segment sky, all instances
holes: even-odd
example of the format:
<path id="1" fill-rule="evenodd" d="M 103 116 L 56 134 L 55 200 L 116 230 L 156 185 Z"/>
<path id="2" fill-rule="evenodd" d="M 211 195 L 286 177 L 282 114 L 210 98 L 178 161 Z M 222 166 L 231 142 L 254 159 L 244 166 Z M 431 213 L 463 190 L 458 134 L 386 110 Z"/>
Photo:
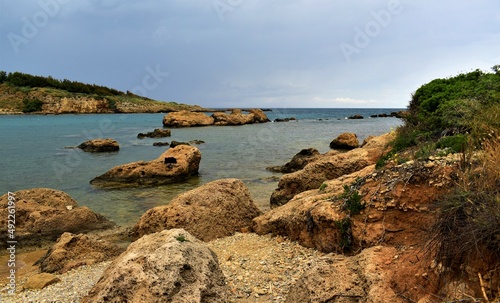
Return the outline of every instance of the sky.
<path id="1" fill-rule="evenodd" d="M 159 100 L 201 105 L 205 107 L 318 108 L 403 108 L 407 106 L 413 92 L 422 85 L 436 78 L 444 78 L 478 69 L 489 71 L 492 66 L 500 63 L 500 2 L 496 0 L 420 0 L 152 0 L 77 0 L 0 0 L 0 70 L 27 73 L 107 86 Z"/>

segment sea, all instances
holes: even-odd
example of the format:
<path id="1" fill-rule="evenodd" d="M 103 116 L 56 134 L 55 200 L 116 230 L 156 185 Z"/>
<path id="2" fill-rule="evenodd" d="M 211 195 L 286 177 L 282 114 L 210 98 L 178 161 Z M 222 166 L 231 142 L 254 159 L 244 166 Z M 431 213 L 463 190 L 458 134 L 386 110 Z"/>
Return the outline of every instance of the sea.
<path id="1" fill-rule="evenodd" d="M 367 136 L 386 133 L 402 125 L 402 120 L 393 117 L 373 118 L 369 116 L 403 110 L 398 108 L 362 109 L 306 109 L 288 108 L 284 109 L 273 109 L 265 112 L 270 120 L 295 117 L 291 122 L 275 122 L 237 126 L 214 126 L 172 129 L 172 137 L 156 139 L 149 138 L 138 139 L 137 134 L 163 127 L 162 120 L 165 114 L 118 114 L 8 115 L 0 116 L 1 147 L 0 152 L 0 195 L 19 190 L 42 187 L 64 191 L 76 200 L 80 206 L 86 206 L 122 226 L 132 226 L 144 212 L 153 207 L 167 204 L 177 195 L 211 181 L 224 178 L 237 178 L 242 180 L 249 189 L 253 200 L 262 211 L 269 210 L 269 200 L 281 174 L 265 170 L 270 166 L 283 165 L 302 149 L 314 147 L 322 153 L 328 152 L 330 142 L 340 134 L 346 132 L 356 133 L 361 143 Z M 198 175 L 184 182 L 148 188 L 144 187 L 109 189 L 97 188 L 89 184 L 90 180 L 115 166 L 131 162 L 155 159 L 169 147 L 152 146 L 154 142 L 173 141 L 184 141 L 201 140 L 205 142 L 197 146 L 203 154 Z M 109 153 L 86 153 L 75 147 L 86 140 L 100 137 L 116 139 L 120 145 L 120 151 Z M 346 119 L 355 114 L 363 115 L 365 119 Z"/>

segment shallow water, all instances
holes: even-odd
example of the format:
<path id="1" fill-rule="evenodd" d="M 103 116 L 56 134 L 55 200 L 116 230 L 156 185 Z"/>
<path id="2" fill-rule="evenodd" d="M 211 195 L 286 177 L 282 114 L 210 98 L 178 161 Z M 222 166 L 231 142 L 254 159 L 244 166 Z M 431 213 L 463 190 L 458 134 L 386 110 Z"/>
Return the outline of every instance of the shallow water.
<path id="1" fill-rule="evenodd" d="M 172 137 L 159 139 L 137 139 L 137 134 L 162 127 L 163 114 L 60 115 L 54 116 L 27 115 L 23 116 L 0 116 L 1 147 L 0 152 L 0 193 L 38 187 L 54 188 L 67 192 L 81 205 L 85 205 L 121 225 L 132 225 L 148 208 L 166 204 L 178 194 L 213 180 L 232 177 L 242 179 L 249 188 L 253 199 L 262 210 L 269 209 L 269 198 L 277 183 L 276 179 L 281 175 L 264 170 L 268 166 L 282 165 L 303 148 L 315 147 L 322 153 L 328 151 L 330 141 L 344 131 L 357 133 L 360 142 L 369 135 L 379 135 L 387 132 L 401 124 L 401 120 L 396 118 L 374 118 L 358 120 L 349 120 L 344 118 L 354 114 L 360 114 L 367 117 L 372 114 L 389 113 L 395 109 L 276 109 L 266 113 L 270 119 L 295 116 L 299 121 L 292 122 L 256 124 L 240 126 L 211 127 L 172 129 Z M 99 189 L 89 185 L 90 180 L 117 165 L 140 160 L 150 160 L 156 158 L 169 147 L 153 147 L 152 142 L 174 140 L 181 141 L 202 140 L 206 143 L 197 146 L 202 154 L 199 176 L 181 183 L 150 188 Z M 86 140 L 99 137 L 112 138 L 120 142 L 120 152 L 99 154 L 64 147 L 76 146 Z"/>

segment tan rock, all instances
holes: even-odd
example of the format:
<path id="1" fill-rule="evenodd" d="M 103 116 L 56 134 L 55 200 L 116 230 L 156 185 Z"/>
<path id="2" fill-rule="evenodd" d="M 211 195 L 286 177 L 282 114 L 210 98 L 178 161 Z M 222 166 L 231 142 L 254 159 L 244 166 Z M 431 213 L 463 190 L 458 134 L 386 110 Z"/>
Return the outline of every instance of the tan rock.
<path id="1" fill-rule="evenodd" d="M 41 273 L 32 276 L 28 278 L 26 282 L 23 286 L 23 289 L 42 289 L 49 285 L 54 284 L 61 281 L 60 280 L 60 279 L 54 275 L 49 273 Z"/>
<path id="2" fill-rule="evenodd" d="M 134 242 L 108 267 L 103 276 L 86 297 L 81 300 L 82 303 L 93 302 L 153 302 L 202 302 L 207 303 L 228 302 L 227 292 L 224 275 L 219 267 L 217 256 L 203 243 L 182 229 L 173 229 L 147 235 Z"/>
<path id="3" fill-rule="evenodd" d="M 406 302 L 395 293 L 391 286 L 391 282 L 390 278 L 383 270 L 385 261 L 388 255 L 392 255 L 397 251 L 391 247 L 373 247 L 368 249 L 363 250 L 359 255 L 341 260 L 333 256 L 328 256 L 318 259 L 304 275 L 291 287 L 288 295 L 286 301 L 291 303 L 300 302 L 337 302 L 341 303 L 356 302 L 371 302 L 376 303 L 395 302 Z"/>
<path id="4" fill-rule="evenodd" d="M 250 109 L 248 113 L 253 114 L 254 118 L 254 122 L 259 123 L 265 123 L 270 121 L 265 113 L 260 109 Z"/>
<path id="5" fill-rule="evenodd" d="M 113 168 L 104 174 L 93 179 L 90 183 L 96 186 L 107 187 L 144 186 L 153 186 L 178 182 L 183 181 L 198 173 L 199 165 L 201 158 L 201 154 L 198 148 L 184 145 L 180 145 L 169 149 L 156 159 L 148 162 L 140 161 L 122 165 Z"/>
<path id="6" fill-rule="evenodd" d="M 265 168 L 272 171 L 284 173 L 290 173 L 301 170 L 308 164 L 318 159 L 321 155 L 317 149 L 313 148 L 303 149 L 292 158 L 289 162 L 282 166 L 276 166 Z"/>
<path id="7" fill-rule="evenodd" d="M 63 273 L 77 267 L 84 265 L 88 265 L 109 260 L 119 255 L 125 249 L 109 242 L 98 239 L 87 235 L 80 234 L 76 235 L 67 232 L 62 234 L 58 240 L 48 251 L 44 257 L 37 261 L 42 272 L 55 273 L 53 272 Z"/>
<path id="8" fill-rule="evenodd" d="M 174 112 L 168 113 L 163 119 L 163 125 L 173 127 L 182 127 L 203 126 L 214 125 L 214 119 L 206 114 L 199 112 L 194 112 L 188 111 L 182 110 L 184 111 Z"/>
<path id="9" fill-rule="evenodd" d="M 41 245 L 43 241 L 52 241 L 57 239 L 62 233 L 67 232 L 80 233 L 95 230 L 102 230 L 111 228 L 116 225 L 101 215 L 93 212 L 87 207 L 78 207 L 77 202 L 67 194 L 58 190 L 43 188 L 33 188 L 35 189 L 23 190 L 14 192 L 12 196 L 14 197 L 16 213 L 15 236 L 17 241 L 22 241 L 23 246 L 36 245 Z M 4 194 L 0 199 L 0 222 L 1 226 L 7 226 L 8 214 L 8 194 Z M 2 242 L 7 235 L 3 232 Z"/>
<path id="10" fill-rule="evenodd" d="M 89 152 L 109 152 L 118 151 L 119 149 L 119 145 L 117 141 L 109 138 L 105 139 L 99 138 L 98 139 L 94 139 L 86 141 L 80 144 L 78 147 L 84 151 Z"/>
<path id="11" fill-rule="evenodd" d="M 357 138 L 356 134 L 352 133 L 345 133 L 341 134 L 335 139 L 330 143 L 330 148 L 334 149 L 349 150 L 359 147 L 359 141 Z"/>
<path id="12" fill-rule="evenodd" d="M 233 109 L 230 114 L 223 112 L 216 112 L 211 115 L 214 119 L 214 124 L 217 125 L 241 125 L 253 123 L 255 118 L 254 114 L 243 114 L 241 110 L 237 109 Z"/>
<path id="13" fill-rule="evenodd" d="M 153 208 L 147 211 L 132 228 L 131 234 L 135 237 L 140 237 L 147 234 L 173 228 L 184 228 L 199 239 L 207 241 L 222 237 L 228 236 L 240 231 L 244 228 L 252 225 L 252 219 L 262 214 L 252 200 L 248 189 L 240 179 L 223 179 L 210 182 L 200 187 L 177 196 L 167 205 Z"/>

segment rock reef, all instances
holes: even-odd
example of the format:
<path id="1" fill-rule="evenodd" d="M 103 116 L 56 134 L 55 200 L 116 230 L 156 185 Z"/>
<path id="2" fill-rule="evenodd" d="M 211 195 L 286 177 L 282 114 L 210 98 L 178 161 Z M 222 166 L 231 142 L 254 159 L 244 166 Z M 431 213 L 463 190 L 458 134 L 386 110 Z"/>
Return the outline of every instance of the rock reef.
<path id="1" fill-rule="evenodd" d="M 204 126 L 215 125 L 219 126 L 234 125 L 239 125 L 270 122 L 269 120 L 263 111 L 259 109 L 252 109 L 248 111 L 248 114 L 244 114 L 241 109 L 232 109 L 230 113 L 222 112 L 214 112 L 210 117 L 203 113 L 186 111 L 173 112 L 166 115 L 163 119 L 163 125 L 169 127 L 185 127 Z"/>

